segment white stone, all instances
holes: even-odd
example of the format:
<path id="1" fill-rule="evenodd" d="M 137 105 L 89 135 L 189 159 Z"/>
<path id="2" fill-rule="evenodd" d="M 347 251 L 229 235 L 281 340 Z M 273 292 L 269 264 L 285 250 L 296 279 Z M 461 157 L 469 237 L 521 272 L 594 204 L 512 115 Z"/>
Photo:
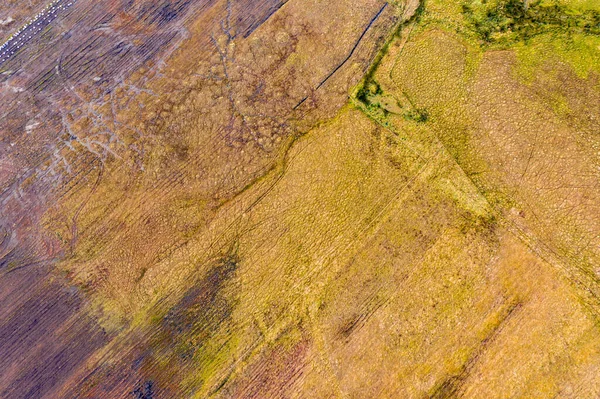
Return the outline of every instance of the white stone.
<path id="1" fill-rule="evenodd" d="M 14 20 L 13 18 L 9 16 L 8 18 L 4 20 L 0 20 L 0 26 L 5 26 L 10 24 L 15 21 Z"/>

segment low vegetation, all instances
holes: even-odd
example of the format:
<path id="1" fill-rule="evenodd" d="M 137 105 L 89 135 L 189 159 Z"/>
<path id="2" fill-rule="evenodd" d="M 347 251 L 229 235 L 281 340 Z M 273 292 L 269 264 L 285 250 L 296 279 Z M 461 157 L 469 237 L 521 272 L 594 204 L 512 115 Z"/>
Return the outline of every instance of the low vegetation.
<path id="1" fill-rule="evenodd" d="M 462 4 L 463 12 L 470 26 L 483 43 L 487 44 L 500 43 L 508 43 L 527 40 L 537 35 L 550 32 L 567 35 L 578 33 L 596 35 L 600 34 L 600 12 L 595 10 L 575 10 L 557 1 L 550 2 L 539 0 L 531 2 L 520 0 L 493 0 L 489 1 L 468 1 Z"/>

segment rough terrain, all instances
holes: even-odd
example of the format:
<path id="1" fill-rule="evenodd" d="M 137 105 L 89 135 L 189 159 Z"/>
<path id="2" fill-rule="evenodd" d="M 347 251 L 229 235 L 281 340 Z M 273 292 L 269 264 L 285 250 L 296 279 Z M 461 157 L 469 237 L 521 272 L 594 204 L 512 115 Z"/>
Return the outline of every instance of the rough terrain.
<path id="1" fill-rule="evenodd" d="M 600 8 L 594 1 L 380 1 L 73 0 L 50 3 L 9 1 L 0 6 L 0 125 L 0 374 L 0 398 L 417 398 L 490 397 L 591 398 L 600 395 L 600 137 Z"/>

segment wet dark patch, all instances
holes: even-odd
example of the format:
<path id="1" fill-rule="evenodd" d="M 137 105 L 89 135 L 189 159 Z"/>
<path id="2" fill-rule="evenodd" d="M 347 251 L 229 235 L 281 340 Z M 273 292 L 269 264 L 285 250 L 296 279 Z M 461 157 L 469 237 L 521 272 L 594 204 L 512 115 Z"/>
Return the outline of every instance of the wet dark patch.
<path id="1" fill-rule="evenodd" d="M 235 253 L 222 257 L 206 276 L 187 293 L 178 304 L 171 309 L 163 319 L 163 325 L 173 341 L 182 335 L 189 335 L 194 337 L 193 342 L 200 343 L 207 339 L 214 330 L 226 319 L 230 316 L 232 307 L 226 296 L 222 291 L 227 282 L 233 277 L 238 267 L 239 259 Z M 191 356 L 196 349 L 192 344 L 180 355 L 184 357 Z"/>
<path id="2" fill-rule="evenodd" d="M 138 15 L 138 19 L 148 24 L 160 26 L 176 21 L 185 15 L 193 2 L 192 0 L 164 0 L 166 1 L 152 2 L 148 2 L 142 6 Z"/>
<path id="3" fill-rule="evenodd" d="M 62 385 L 71 374 L 86 361 L 93 352 L 107 342 L 108 336 L 89 318 L 81 311 L 81 300 L 77 291 L 63 284 L 50 276 L 47 270 L 39 267 L 22 269 L 0 279 L 0 293 L 7 295 L 2 297 L 2 302 L 9 301 L 10 311 L 0 315 L 0 367 L 3 371 L 0 381 L 0 397 L 13 398 L 39 398 L 48 396 Z M 14 285 L 23 289 L 14 290 Z"/>
<path id="4" fill-rule="evenodd" d="M 155 398 L 154 393 L 154 385 L 153 381 L 149 380 L 135 388 L 132 394 L 135 399 L 153 399 Z"/>
<path id="5" fill-rule="evenodd" d="M 152 399 L 177 397 L 176 392 L 183 395 L 179 390 L 180 376 L 188 366 L 198 367 L 197 363 L 211 362 L 215 348 L 207 349 L 207 343 L 223 328 L 227 328 L 233 306 L 231 293 L 227 287 L 235 275 L 239 262 L 237 254 L 233 252 L 218 259 L 210 271 L 193 286 L 174 307 L 142 336 L 134 334 L 125 340 L 124 347 L 133 348 L 130 353 L 118 360 L 117 365 L 98 364 L 72 392 L 86 392 L 87 397 L 97 397 L 93 395 L 117 396 L 125 394 L 136 399 Z"/>

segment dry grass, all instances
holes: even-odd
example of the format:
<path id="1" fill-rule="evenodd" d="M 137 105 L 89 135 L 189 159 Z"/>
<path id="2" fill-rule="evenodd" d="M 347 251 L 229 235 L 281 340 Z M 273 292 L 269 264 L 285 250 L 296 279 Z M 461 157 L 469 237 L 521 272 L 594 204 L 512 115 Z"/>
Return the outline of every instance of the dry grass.
<path id="1" fill-rule="evenodd" d="M 71 253 L 59 267 L 88 292 L 103 324 L 118 336 L 106 351 L 118 365 L 127 365 L 142 349 L 130 349 L 140 335 L 147 352 L 140 375 L 185 397 L 474 397 L 590 397 L 599 393 L 598 267 L 598 131 L 600 85 L 592 67 L 584 77 L 560 59 L 569 53 L 555 53 L 528 75 L 518 59 L 526 43 L 502 49 L 484 49 L 468 32 L 460 8 L 432 0 L 423 13 L 393 39 L 370 78 L 381 86 L 364 101 L 356 97 L 335 114 L 373 52 L 366 48 L 334 81 L 314 90 L 352 43 L 361 27 L 382 7 L 380 3 L 322 2 L 309 9 L 292 2 L 247 40 L 234 45 L 225 30 L 214 34 L 215 47 L 206 66 L 196 52 L 198 33 L 215 14 L 208 13 L 191 28 L 192 36 L 169 61 L 167 76 L 150 87 L 163 95 L 153 100 L 140 93 L 148 108 L 125 110 L 124 120 L 145 111 L 144 155 L 107 165 L 66 194 L 48 215 L 46 225 L 60 235 Z M 289 112 L 306 95 L 306 105 Z M 350 20 L 340 31 L 335 21 Z M 322 61 L 307 67 L 313 57 Z"/>

